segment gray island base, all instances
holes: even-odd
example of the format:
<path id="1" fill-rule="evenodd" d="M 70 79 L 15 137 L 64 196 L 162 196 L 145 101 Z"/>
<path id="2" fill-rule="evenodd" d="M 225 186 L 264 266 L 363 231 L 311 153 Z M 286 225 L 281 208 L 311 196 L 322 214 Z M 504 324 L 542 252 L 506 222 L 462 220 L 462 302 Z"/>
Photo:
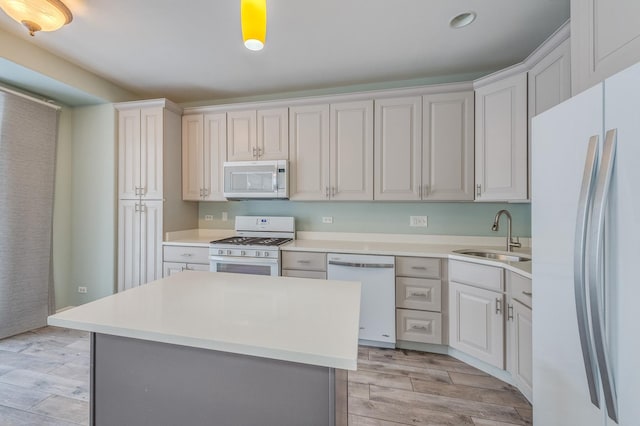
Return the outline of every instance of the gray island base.
<path id="1" fill-rule="evenodd" d="M 98 426 L 126 425 L 259 426 L 347 426 L 347 374 L 346 370 L 178 345 L 97 333 L 91 333 L 91 424 Z"/>

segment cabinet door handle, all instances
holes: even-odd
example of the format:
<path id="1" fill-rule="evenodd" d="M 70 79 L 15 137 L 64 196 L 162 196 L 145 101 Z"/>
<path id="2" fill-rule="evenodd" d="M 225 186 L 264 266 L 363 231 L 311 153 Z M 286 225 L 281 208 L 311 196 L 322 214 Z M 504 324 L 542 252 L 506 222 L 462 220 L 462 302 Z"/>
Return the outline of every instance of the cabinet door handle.
<path id="1" fill-rule="evenodd" d="M 532 292 L 523 291 L 523 293 L 522 291 L 523 295 L 527 296 L 532 297 Z"/>
<path id="2" fill-rule="evenodd" d="M 423 194 L 424 197 L 427 197 L 429 192 L 429 185 L 424 185 L 423 190 L 424 191 Z"/>
<path id="3" fill-rule="evenodd" d="M 135 203 L 134 210 L 134 212 L 138 212 L 140 211 L 139 206 L 139 204 L 137 203 Z"/>
<path id="4" fill-rule="evenodd" d="M 481 196 L 481 184 L 477 184 L 476 187 L 476 196 Z"/>
<path id="5" fill-rule="evenodd" d="M 509 320 L 513 320 L 513 305 L 508 305 L 508 310 L 507 319 Z"/>
<path id="6" fill-rule="evenodd" d="M 500 298 L 496 298 L 496 302 L 495 311 L 496 314 L 501 314 L 502 312 L 502 299 Z"/>
<path id="7" fill-rule="evenodd" d="M 335 187 L 331 187 L 331 196 L 334 197 L 335 197 L 336 192 Z"/>
<path id="8" fill-rule="evenodd" d="M 263 150 L 263 148 L 259 147 L 257 149 L 259 159 L 260 158 L 264 155 Z"/>
<path id="9" fill-rule="evenodd" d="M 142 213 L 146 212 L 146 205 L 142 203 L 140 205 L 140 212 Z"/>
<path id="10" fill-rule="evenodd" d="M 329 192 L 329 188 L 327 185 L 325 188 L 325 198 L 329 198 L 330 194 Z"/>

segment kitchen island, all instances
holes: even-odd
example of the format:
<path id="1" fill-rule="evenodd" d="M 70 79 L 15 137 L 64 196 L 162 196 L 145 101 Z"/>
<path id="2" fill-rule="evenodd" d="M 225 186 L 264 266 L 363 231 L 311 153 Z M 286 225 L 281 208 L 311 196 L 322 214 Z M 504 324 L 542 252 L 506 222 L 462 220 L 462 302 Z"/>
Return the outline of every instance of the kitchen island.
<path id="1" fill-rule="evenodd" d="M 194 425 L 346 425 L 347 370 L 355 370 L 357 365 L 358 324 L 360 305 L 360 284 L 356 282 L 312 280 L 308 279 L 205 272 L 184 272 L 50 316 L 48 322 L 52 325 L 92 332 L 91 369 L 91 424 L 100 425 L 124 424 L 149 425 L 189 424 Z"/>

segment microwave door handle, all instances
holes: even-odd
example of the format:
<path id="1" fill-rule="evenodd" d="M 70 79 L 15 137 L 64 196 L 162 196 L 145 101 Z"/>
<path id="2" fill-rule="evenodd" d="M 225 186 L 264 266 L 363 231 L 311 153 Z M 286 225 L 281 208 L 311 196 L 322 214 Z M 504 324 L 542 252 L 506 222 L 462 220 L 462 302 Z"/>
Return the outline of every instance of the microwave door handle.
<path id="1" fill-rule="evenodd" d="M 272 178 L 273 192 L 274 194 L 278 192 L 278 170 L 277 165 L 275 169 L 273 172 Z"/>

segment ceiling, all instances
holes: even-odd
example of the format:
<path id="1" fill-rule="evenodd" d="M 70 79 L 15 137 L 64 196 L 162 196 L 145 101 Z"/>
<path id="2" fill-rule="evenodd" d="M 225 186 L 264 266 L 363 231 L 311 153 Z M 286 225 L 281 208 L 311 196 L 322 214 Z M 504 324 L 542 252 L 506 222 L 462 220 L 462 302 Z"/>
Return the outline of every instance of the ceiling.
<path id="1" fill-rule="evenodd" d="M 188 102 L 245 97 L 367 84 L 371 85 L 443 77 L 455 80 L 463 75 L 480 75 L 520 62 L 569 18 L 569 0 L 268 0 L 268 24 L 266 46 L 261 52 L 251 52 L 243 46 L 240 24 L 240 0 L 64 0 L 74 15 L 73 22 L 56 32 L 38 33 L 33 38 L 17 23 L 0 12 L 0 28 L 17 35 L 124 88 L 148 98 L 166 97 L 176 102 Z M 477 20 L 468 27 L 454 30 L 449 27 L 449 20 L 459 13 L 472 10 L 478 14 Z M 15 76 L 11 84 L 20 85 Z"/>

